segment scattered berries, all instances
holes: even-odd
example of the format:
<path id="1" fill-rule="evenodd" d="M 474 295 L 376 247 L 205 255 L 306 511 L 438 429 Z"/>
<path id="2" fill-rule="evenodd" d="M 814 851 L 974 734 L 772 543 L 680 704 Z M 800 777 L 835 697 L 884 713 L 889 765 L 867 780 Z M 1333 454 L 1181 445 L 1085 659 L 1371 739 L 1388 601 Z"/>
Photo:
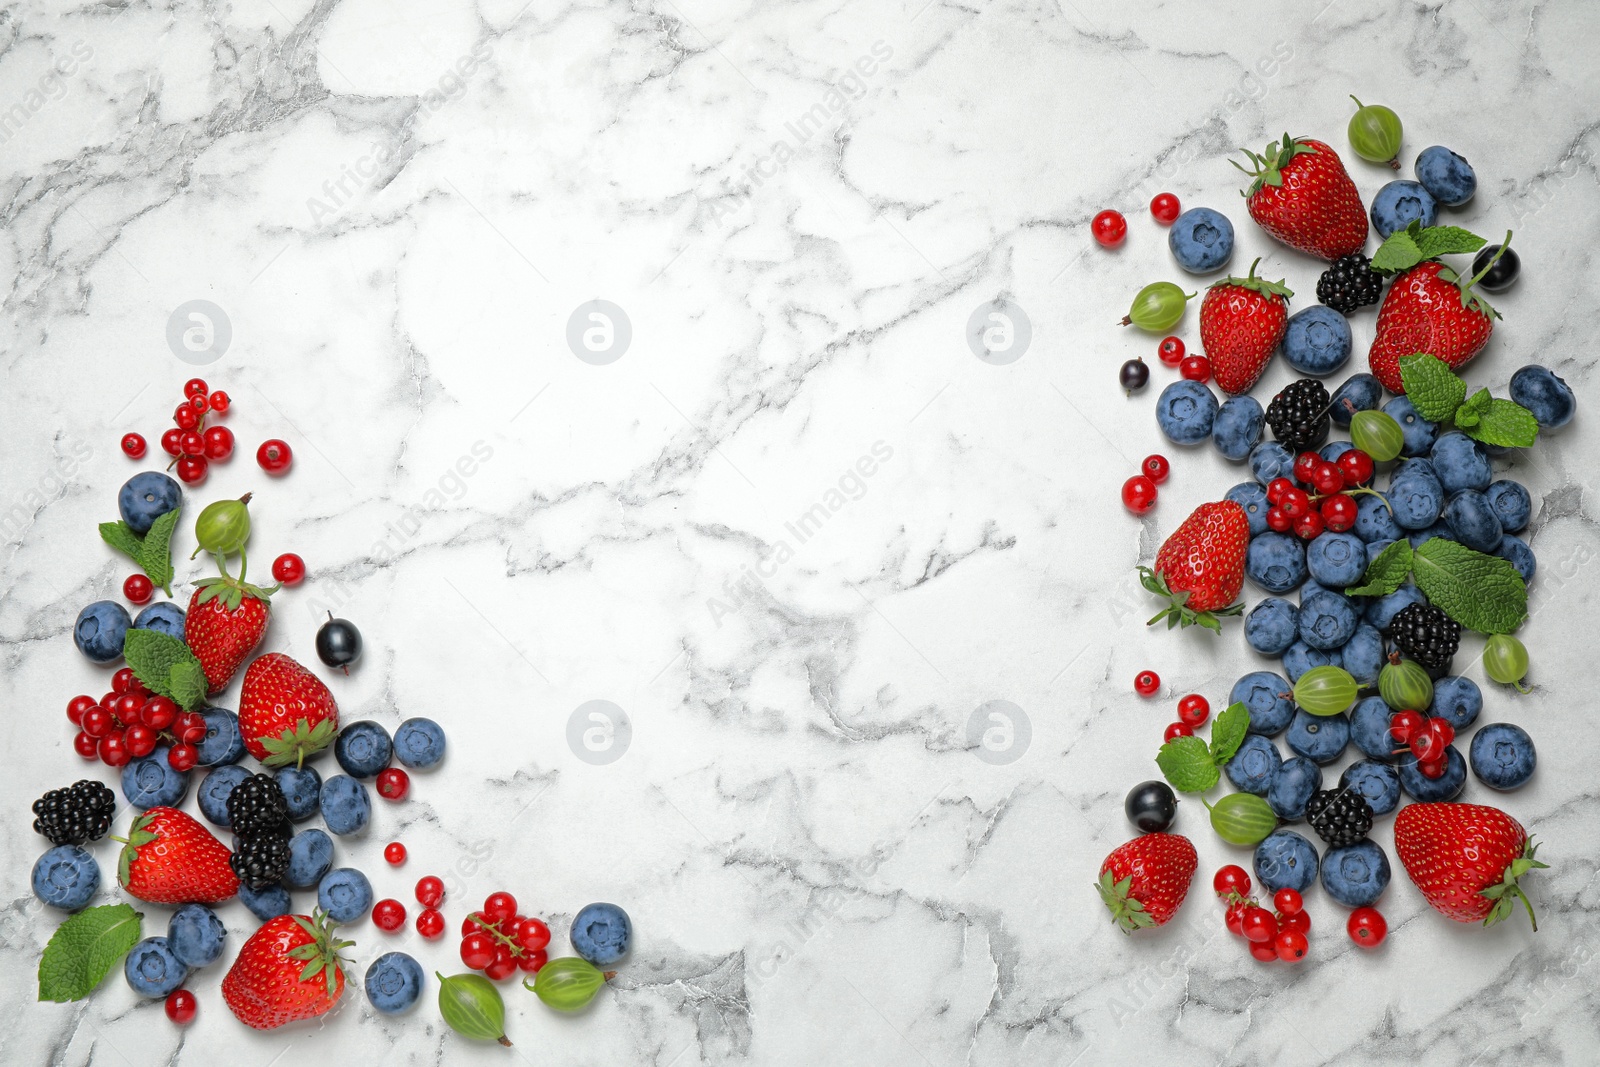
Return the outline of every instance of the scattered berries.
<path id="1" fill-rule="evenodd" d="M 395 767 L 389 767 L 378 773 L 376 780 L 376 788 L 380 796 L 389 801 L 396 802 L 404 799 L 409 791 L 409 776 L 405 770 Z"/>
<path id="2" fill-rule="evenodd" d="M 415 889 L 415 895 L 418 902 L 428 909 L 436 909 L 443 901 L 445 894 L 445 890 L 442 880 L 435 876 L 428 875 L 421 878 L 417 883 Z"/>
<path id="3" fill-rule="evenodd" d="M 1159 454 L 1153 454 L 1144 458 L 1141 464 L 1141 473 L 1158 486 L 1165 483 L 1170 473 L 1170 464 L 1166 457 Z"/>
<path id="4" fill-rule="evenodd" d="M 170 1020 L 179 1025 L 185 1025 L 193 1020 L 197 1012 L 197 1000 L 192 992 L 185 989 L 179 989 L 168 995 L 165 1001 L 165 1013 Z"/>
<path id="5" fill-rule="evenodd" d="M 1184 357 L 1180 363 L 1179 368 L 1180 376 L 1185 379 L 1203 383 L 1210 379 L 1212 372 L 1212 367 L 1210 362 L 1205 356 L 1196 354 Z"/>
<path id="6" fill-rule="evenodd" d="M 1105 248 L 1118 248 L 1125 240 L 1127 229 L 1126 219 L 1118 212 L 1113 210 L 1103 210 L 1094 217 L 1091 227 L 1094 239 Z"/>
<path id="7" fill-rule="evenodd" d="M 426 939 L 434 940 L 442 936 L 445 928 L 444 918 L 439 911 L 431 907 L 426 907 L 419 914 L 415 922 L 415 926 L 419 934 Z"/>
<path id="8" fill-rule="evenodd" d="M 372 918 L 375 925 L 387 932 L 393 932 L 399 929 L 404 925 L 407 915 L 405 906 L 397 900 L 391 898 L 387 898 L 377 902 L 374 906 L 372 912 Z"/>
<path id="9" fill-rule="evenodd" d="M 1129 478 L 1123 485 L 1121 492 L 1122 502 L 1126 509 L 1135 514 L 1145 514 L 1156 504 L 1158 493 L 1155 482 L 1146 475 L 1140 474 Z"/>
<path id="10" fill-rule="evenodd" d="M 1368 906 L 1355 909 L 1350 915 L 1347 924 L 1347 932 L 1353 942 L 1365 948 L 1374 948 L 1383 942 L 1387 933 L 1387 923 L 1383 916 L 1376 908 Z"/>
<path id="11" fill-rule="evenodd" d="M 1210 708 L 1208 700 L 1204 696 L 1197 694 L 1188 694 L 1178 702 L 1178 720 L 1191 728 L 1197 728 L 1206 722 L 1210 714 Z"/>
<path id="12" fill-rule="evenodd" d="M 1179 366 L 1186 353 L 1186 347 L 1183 341 L 1175 336 L 1168 336 L 1161 341 L 1158 348 L 1158 355 L 1161 362 L 1169 366 Z"/>
<path id="13" fill-rule="evenodd" d="M 298 584 L 304 579 L 306 572 L 304 561 L 299 555 L 292 553 L 284 553 L 276 558 L 272 564 L 271 573 L 276 581 L 287 586 L 293 586 Z"/>
<path id="14" fill-rule="evenodd" d="M 401 842 L 392 842 L 385 846 L 384 859 L 392 866 L 401 866 L 407 859 L 407 848 Z"/>

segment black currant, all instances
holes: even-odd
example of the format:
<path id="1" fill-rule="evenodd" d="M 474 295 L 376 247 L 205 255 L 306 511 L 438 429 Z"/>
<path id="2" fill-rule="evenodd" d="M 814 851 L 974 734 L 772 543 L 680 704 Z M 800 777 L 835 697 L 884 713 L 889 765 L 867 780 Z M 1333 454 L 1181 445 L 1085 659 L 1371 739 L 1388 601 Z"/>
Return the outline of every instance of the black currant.
<path id="1" fill-rule="evenodd" d="M 1119 378 L 1120 383 L 1126 391 L 1131 392 L 1143 389 L 1149 380 L 1149 371 L 1147 365 L 1141 359 L 1135 358 L 1124 363 L 1120 369 Z"/>
<path id="2" fill-rule="evenodd" d="M 324 664 L 348 671 L 348 667 L 357 661 L 362 653 L 363 641 L 359 630 L 350 621 L 333 617 L 330 611 L 328 620 L 319 629 L 316 635 L 315 645 L 318 656 Z"/>
<path id="3" fill-rule="evenodd" d="M 1166 831 L 1175 820 L 1177 800 L 1173 791 L 1165 782 L 1152 780 L 1141 783 L 1130 790 L 1125 800 L 1125 813 L 1132 824 L 1145 833 Z"/>
<path id="4" fill-rule="evenodd" d="M 1510 287 L 1517 279 L 1520 273 L 1520 259 L 1517 252 L 1507 247 L 1499 258 L 1477 284 L 1477 287 L 1491 292 L 1498 292 Z M 1485 269 L 1501 249 L 1501 245 L 1489 245 L 1480 250 L 1474 259 L 1472 266 L 1472 276 L 1476 276 Z"/>

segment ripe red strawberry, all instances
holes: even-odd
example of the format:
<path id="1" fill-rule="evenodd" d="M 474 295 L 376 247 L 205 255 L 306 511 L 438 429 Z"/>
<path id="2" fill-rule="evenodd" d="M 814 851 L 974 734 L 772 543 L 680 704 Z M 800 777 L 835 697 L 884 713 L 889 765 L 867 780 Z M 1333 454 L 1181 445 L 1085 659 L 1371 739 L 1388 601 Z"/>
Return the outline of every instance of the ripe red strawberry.
<path id="1" fill-rule="evenodd" d="M 1285 135 L 1281 143 L 1268 145 L 1262 157 L 1245 150 L 1255 169 L 1237 167 L 1255 179 L 1245 193 L 1249 215 L 1273 237 L 1296 250 L 1330 261 L 1360 251 L 1366 244 L 1369 223 L 1358 192 L 1335 151 L 1324 142 Z"/>
<path id="2" fill-rule="evenodd" d="M 1244 605 L 1236 601 L 1243 584 L 1245 559 L 1249 541 L 1249 522 L 1242 507 L 1231 500 L 1202 504 L 1169 536 L 1158 552 L 1153 568 L 1139 567 L 1142 585 L 1150 591 L 1169 600 L 1169 606 L 1150 620 L 1150 625 L 1166 617 L 1169 628 L 1198 624 L 1220 633 L 1219 617 L 1241 614 Z"/>
<path id="3" fill-rule="evenodd" d="M 222 574 L 202 580 L 191 598 L 185 621 L 185 642 L 199 660 L 206 678 L 208 693 L 215 694 L 224 689 L 247 657 L 254 651 L 265 633 L 269 617 L 270 595 L 278 586 L 267 591 Z"/>
<path id="4" fill-rule="evenodd" d="M 1454 271 L 1435 260 L 1420 263 L 1397 276 L 1389 288 L 1379 309 L 1374 340 L 1369 353 L 1369 367 L 1386 389 L 1399 395 L 1405 391 L 1398 365 L 1399 358 L 1418 353 L 1430 353 L 1453 368 L 1459 368 L 1478 354 L 1488 341 L 1497 312 L 1472 290 L 1471 280 L 1463 286 Z"/>
<path id="5" fill-rule="evenodd" d="M 1125 933 L 1142 928 L 1164 925 L 1172 918 L 1185 898 L 1197 865 L 1196 849 L 1185 836 L 1166 833 L 1148 833 L 1117 847 L 1103 862 L 1096 888 L 1114 920 Z"/>
<path id="6" fill-rule="evenodd" d="M 1395 850 L 1408 875 L 1434 909 L 1457 922 L 1481 921 L 1487 927 L 1507 917 L 1520 899 L 1537 929 L 1533 907 L 1517 881 L 1530 870 L 1548 867 L 1534 858 L 1537 847 L 1528 837 L 1523 827 L 1509 815 L 1493 807 L 1455 803 L 1413 803 L 1401 809 L 1394 824 Z"/>
<path id="7" fill-rule="evenodd" d="M 334 923 L 319 911 L 312 916 L 284 915 L 268 920 L 246 941 L 221 984 L 226 1003 L 240 1021 L 255 1029 L 268 1030 L 302 1019 L 320 1016 L 332 1009 L 343 992 L 345 981 L 340 950 L 354 943 L 333 938 Z"/>
<path id="8" fill-rule="evenodd" d="M 292 658 L 280 653 L 271 653 L 256 658 L 246 670 L 241 690 L 238 713 L 242 736 L 249 752 L 268 766 L 300 765 L 305 758 L 330 744 L 338 727 L 338 710 L 334 697 L 322 681 Z"/>
<path id="9" fill-rule="evenodd" d="M 230 850 L 193 817 L 173 808 L 157 806 L 145 812 L 134 820 L 119 857 L 119 882 L 128 893 L 138 899 L 155 904 L 218 903 L 236 895 L 240 883 L 229 864 Z"/>
<path id="10" fill-rule="evenodd" d="M 1272 282 L 1254 276 L 1258 258 L 1245 278 L 1229 277 L 1212 285 L 1207 291 L 1200 309 L 1200 339 L 1218 386 L 1232 396 L 1247 392 L 1256 384 L 1282 339 L 1287 317 L 1287 301 L 1293 294 L 1282 281 Z"/>

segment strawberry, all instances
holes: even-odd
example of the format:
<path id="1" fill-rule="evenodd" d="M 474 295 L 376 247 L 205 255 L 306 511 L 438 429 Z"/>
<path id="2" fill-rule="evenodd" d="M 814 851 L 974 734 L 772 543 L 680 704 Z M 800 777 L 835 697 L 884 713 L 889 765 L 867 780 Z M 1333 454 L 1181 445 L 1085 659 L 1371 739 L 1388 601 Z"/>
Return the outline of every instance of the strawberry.
<path id="1" fill-rule="evenodd" d="M 1480 352 L 1489 338 L 1497 312 L 1471 289 L 1477 278 L 1463 285 L 1454 271 L 1435 260 L 1427 260 L 1399 274 L 1389 288 L 1379 309 L 1374 340 L 1368 354 L 1371 371 L 1389 391 L 1400 395 L 1405 391 L 1398 365 L 1399 358 L 1418 353 L 1430 353 L 1454 369 L 1466 364 Z"/>
<path id="2" fill-rule="evenodd" d="M 119 882 L 130 895 L 149 903 L 171 905 L 194 903 L 214 904 L 236 896 L 240 882 L 230 866 L 230 850 L 193 817 L 174 808 L 157 806 L 136 817 L 124 842 L 119 861 Z"/>
<path id="3" fill-rule="evenodd" d="M 267 1030 L 304 1019 L 320 1016 L 332 1009 L 343 992 L 345 981 L 340 950 L 354 943 L 333 938 L 335 924 L 319 911 L 312 916 L 284 915 L 268 920 L 244 944 L 221 984 L 225 1002 L 241 1022 L 254 1029 Z"/>
<path id="4" fill-rule="evenodd" d="M 249 752 L 269 767 L 303 763 L 305 758 L 330 744 L 338 727 L 338 710 L 334 697 L 323 682 L 292 658 L 280 653 L 270 653 L 256 658 L 245 671 L 238 711 L 241 733 Z"/>
<path id="5" fill-rule="evenodd" d="M 1185 898 L 1192 878 L 1197 868 L 1197 854 L 1193 845 L 1185 836 L 1160 832 L 1145 834 L 1118 847 L 1102 863 L 1096 888 L 1117 925 L 1126 933 L 1142 928 L 1165 925 L 1172 918 Z"/>
<path id="6" fill-rule="evenodd" d="M 1395 850 L 1408 875 L 1434 909 L 1457 922 L 1481 921 L 1487 927 L 1509 916 L 1517 899 L 1526 907 L 1535 931 L 1538 927 L 1532 906 L 1517 880 L 1528 871 L 1549 866 L 1535 859 L 1536 846 L 1516 820 L 1494 807 L 1456 803 L 1413 803 L 1401 809 L 1394 824 Z"/>
<path id="7" fill-rule="evenodd" d="M 1358 192 L 1333 149 L 1321 141 L 1284 135 L 1281 144 L 1268 145 L 1262 157 L 1245 150 L 1255 169 L 1233 164 L 1255 179 L 1245 193 L 1249 215 L 1274 238 L 1295 249 L 1329 261 L 1360 251 L 1366 244 L 1369 223 Z"/>
<path id="8" fill-rule="evenodd" d="M 205 675 L 209 695 L 224 690 L 247 657 L 253 652 L 265 633 L 269 616 L 270 596 L 279 586 L 264 590 L 224 574 L 199 581 L 190 602 L 185 621 L 185 642 L 199 660 Z"/>
<path id="9" fill-rule="evenodd" d="M 1229 277 L 1212 285 L 1207 291 L 1200 308 L 1200 339 L 1218 386 L 1231 395 L 1248 392 L 1257 382 L 1282 339 L 1287 319 L 1287 301 L 1293 294 L 1282 281 L 1272 282 L 1254 276 L 1258 258 L 1245 278 Z"/>
<path id="10" fill-rule="evenodd" d="M 1142 585 L 1150 591 L 1169 600 L 1169 606 L 1150 620 L 1150 625 L 1166 617 L 1168 628 L 1198 624 L 1220 633 L 1219 617 L 1239 615 L 1244 605 L 1236 601 L 1243 584 L 1245 558 L 1249 540 L 1249 522 L 1241 505 L 1226 500 L 1201 505 L 1168 537 L 1157 554 L 1153 568 L 1139 567 Z"/>

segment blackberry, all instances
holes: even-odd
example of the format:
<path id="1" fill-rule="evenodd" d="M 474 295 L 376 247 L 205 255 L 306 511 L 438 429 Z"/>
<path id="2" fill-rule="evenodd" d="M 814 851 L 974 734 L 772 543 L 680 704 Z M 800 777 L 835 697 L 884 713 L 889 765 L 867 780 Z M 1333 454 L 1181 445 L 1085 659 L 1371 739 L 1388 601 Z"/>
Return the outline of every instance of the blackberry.
<path id="1" fill-rule="evenodd" d="M 281 881 L 290 864 L 290 851 L 288 839 L 277 832 L 269 831 L 240 839 L 228 862 L 242 883 L 253 889 L 259 890 Z"/>
<path id="2" fill-rule="evenodd" d="M 1364 255 L 1357 253 L 1341 257 L 1317 279 L 1316 293 L 1319 301 L 1336 311 L 1347 316 L 1361 307 L 1376 304 L 1381 297 L 1383 278 L 1370 268 L 1370 260 Z"/>
<path id="3" fill-rule="evenodd" d="M 1417 662 L 1432 673 L 1446 671 L 1459 645 L 1461 628 L 1459 624 L 1448 617 L 1444 611 L 1434 605 L 1410 604 L 1395 614 L 1390 623 L 1389 635 L 1403 654 Z"/>
<path id="4" fill-rule="evenodd" d="M 1360 794 L 1348 789 L 1317 790 L 1306 804 L 1306 816 L 1312 828 L 1331 847 L 1347 847 L 1365 838 L 1372 828 L 1373 812 L 1367 800 Z"/>
<path id="5" fill-rule="evenodd" d="M 286 801 L 274 775 L 258 773 L 240 782 L 227 798 L 227 810 L 232 828 L 240 838 L 251 838 L 265 831 L 275 831 L 289 824 Z"/>
<path id="6" fill-rule="evenodd" d="M 1265 418 L 1275 438 L 1293 453 L 1318 449 L 1327 439 L 1330 428 L 1330 398 L 1322 382 L 1314 378 L 1305 378 L 1294 381 L 1273 397 L 1267 409 Z"/>
<path id="7" fill-rule="evenodd" d="M 32 828 L 55 845 L 79 845 L 104 837 L 110 829 L 115 808 L 115 796 L 107 786 L 97 781 L 81 780 L 70 786 L 48 791 L 32 804 L 32 811 L 36 815 Z"/>

